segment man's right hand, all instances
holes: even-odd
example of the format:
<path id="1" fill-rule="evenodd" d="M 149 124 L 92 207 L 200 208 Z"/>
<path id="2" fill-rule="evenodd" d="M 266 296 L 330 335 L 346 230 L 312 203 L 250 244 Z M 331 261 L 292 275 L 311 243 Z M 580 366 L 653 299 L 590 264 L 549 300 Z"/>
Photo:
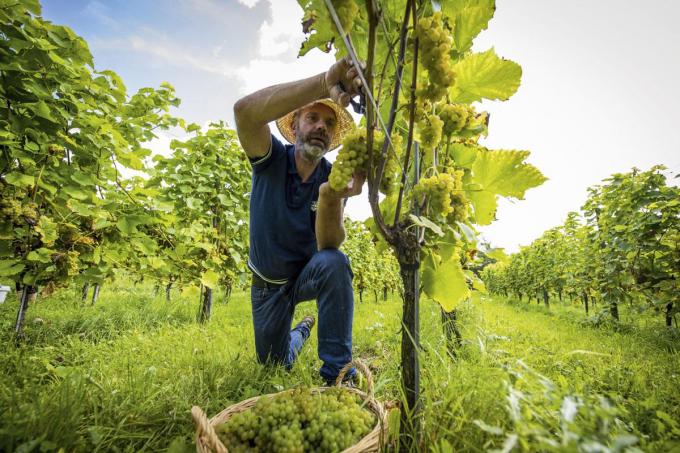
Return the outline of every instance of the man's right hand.
<path id="1" fill-rule="evenodd" d="M 325 74 L 325 81 L 329 91 L 329 96 L 337 103 L 346 108 L 349 104 L 351 98 L 359 94 L 362 88 L 362 83 L 357 70 L 350 57 L 347 56 L 335 63 Z M 344 91 L 340 86 L 341 83 L 344 88 Z"/>

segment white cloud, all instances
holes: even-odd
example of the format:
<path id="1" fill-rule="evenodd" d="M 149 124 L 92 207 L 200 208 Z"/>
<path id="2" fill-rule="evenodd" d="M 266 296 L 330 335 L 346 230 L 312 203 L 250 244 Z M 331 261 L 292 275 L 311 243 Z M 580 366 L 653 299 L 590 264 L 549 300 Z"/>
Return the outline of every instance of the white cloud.
<path id="1" fill-rule="evenodd" d="M 260 0 L 238 0 L 239 3 L 244 5 L 250 8 L 254 7 L 259 1 Z"/>
<path id="2" fill-rule="evenodd" d="M 264 22 L 260 29 L 259 53 L 261 57 L 270 57 L 281 56 L 286 53 L 295 55 L 300 47 L 302 35 L 301 28 L 301 19 L 303 15 L 303 11 L 296 1 L 292 0 L 269 0 L 272 14 L 272 20 Z M 243 3 L 246 0 L 238 0 Z"/>

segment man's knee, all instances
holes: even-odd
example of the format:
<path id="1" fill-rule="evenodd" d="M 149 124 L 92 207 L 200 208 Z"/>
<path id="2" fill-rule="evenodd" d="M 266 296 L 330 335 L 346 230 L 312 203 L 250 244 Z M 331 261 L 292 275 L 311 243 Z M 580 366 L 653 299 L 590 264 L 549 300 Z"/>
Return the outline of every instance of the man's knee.
<path id="1" fill-rule="evenodd" d="M 327 249 L 323 249 L 317 252 L 323 270 L 327 273 L 346 273 L 351 274 L 349 259 L 344 253 L 337 249 L 331 248 Z"/>

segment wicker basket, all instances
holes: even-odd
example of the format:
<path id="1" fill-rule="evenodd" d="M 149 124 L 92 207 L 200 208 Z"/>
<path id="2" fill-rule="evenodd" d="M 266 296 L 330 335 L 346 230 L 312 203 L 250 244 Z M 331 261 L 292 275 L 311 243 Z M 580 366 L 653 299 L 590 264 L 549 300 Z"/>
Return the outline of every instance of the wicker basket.
<path id="1" fill-rule="evenodd" d="M 336 387 L 340 387 L 345 375 L 351 367 L 355 367 L 365 375 L 367 383 L 367 393 L 357 389 L 349 387 L 342 388 L 357 395 L 365 402 L 368 409 L 376 415 L 378 421 L 372 431 L 364 437 L 356 444 L 344 450 L 343 453 L 379 452 L 383 447 L 387 430 L 387 414 L 384 406 L 374 398 L 374 386 L 372 374 L 366 365 L 359 361 L 352 361 L 341 370 L 336 381 Z M 192 407 L 192 416 L 196 426 L 196 449 L 198 453 L 227 453 L 228 451 L 217 435 L 214 428 L 218 425 L 223 423 L 236 413 L 242 412 L 253 407 L 259 398 L 272 396 L 287 393 L 292 390 L 287 390 L 282 392 L 254 397 L 230 406 L 209 420 L 202 409 L 196 406 Z M 322 393 L 332 387 L 317 387 L 310 390 L 316 394 Z"/>

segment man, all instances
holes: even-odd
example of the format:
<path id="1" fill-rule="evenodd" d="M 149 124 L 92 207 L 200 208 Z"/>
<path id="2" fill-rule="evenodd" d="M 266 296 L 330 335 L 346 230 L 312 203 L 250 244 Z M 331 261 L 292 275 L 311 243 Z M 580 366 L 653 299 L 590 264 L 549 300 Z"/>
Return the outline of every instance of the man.
<path id="1" fill-rule="evenodd" d="M 335 380 L 341 368 L 352 359 L 353 277 L 347 257 L 337 249 L 346 237 L 343 226 L 343 209 L 346 198 L 360 194 L 366 175 L 356 174 L 345 189 L 339 192 L 331 189 L 327 181 L 331 166 L 323 154 L 339 145 L 343 136 L 354 124 L 345 108 L 361 86 L 356 70 L 346 58 L 332 66 L 328 71 L 309 78 L 265 88 L 240 99 L 234 107 L 237 131 L 241 144 L 253 167 L 250 207 L 250 252 L 248 265 L 253 273 L 251 299 L 257 357 L 261 363 L 278 363 L 290 368 L 314 325 L 314 317 L 307 316 L 291 330 L 295 306 L 301 301 L 317 299 L 319 323 L 318 330 L 318 354 L 323 363 L 319 374 L 330 384 Z M 293 144 L 285 146 L 271 134 L 268 123 L 275 120 L 283 136 Z"/>

